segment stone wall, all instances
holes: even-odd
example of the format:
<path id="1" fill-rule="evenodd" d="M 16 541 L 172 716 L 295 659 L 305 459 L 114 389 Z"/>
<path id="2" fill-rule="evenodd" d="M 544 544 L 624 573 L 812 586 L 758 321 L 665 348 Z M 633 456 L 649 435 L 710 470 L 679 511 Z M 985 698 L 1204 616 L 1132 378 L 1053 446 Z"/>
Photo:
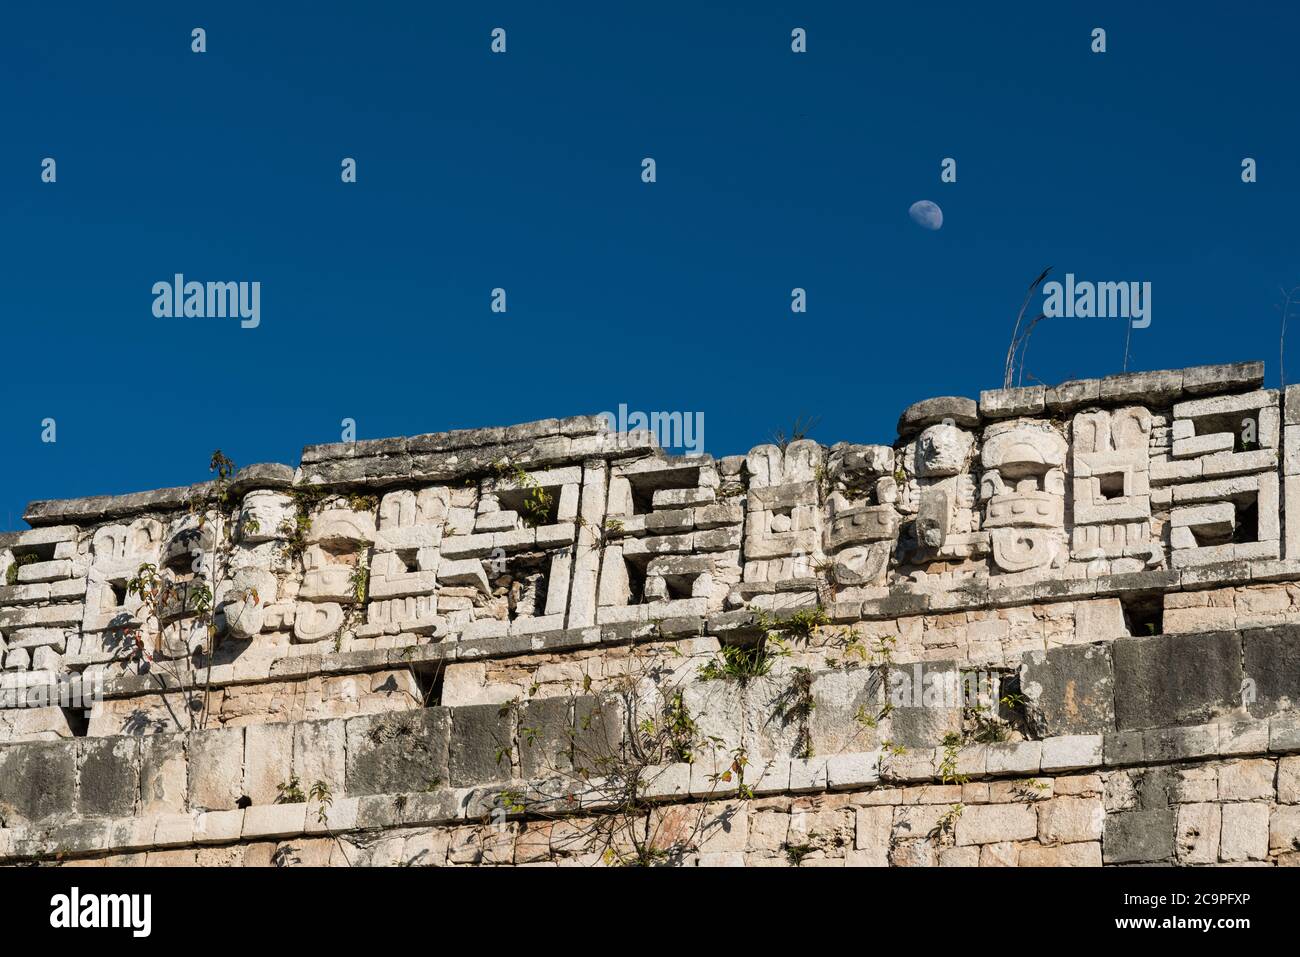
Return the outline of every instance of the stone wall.
<path id="1" fill-rule="evenodd" d="M 1024 865 L 1300 863 L 1300 520 L 1300 389 L 1262 390 L 1263 364 L 1241 363 L 929 399 L 903 411 L 894 445 L 791 443 L 722 459 L 668 457 L 644 433 L 611 433 L 597 417 L 305 448 L 299 466 L 252 465 L 219 482 L 131 495 L 31 503 L 24 517 L 32 529 L 0 535 L 0 861 L 72 864 L 431 864 Z M 155 609 L 130 584 L 148 564 L 179 585 L 172 599 Z M 213 626 L 191 600 L 205 585 L 213 593 Z"/>

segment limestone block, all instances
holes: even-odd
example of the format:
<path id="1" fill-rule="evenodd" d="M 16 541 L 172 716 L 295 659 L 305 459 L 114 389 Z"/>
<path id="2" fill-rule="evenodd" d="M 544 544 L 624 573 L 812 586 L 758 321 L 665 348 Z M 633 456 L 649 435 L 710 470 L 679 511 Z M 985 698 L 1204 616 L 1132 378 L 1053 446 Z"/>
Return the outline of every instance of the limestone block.
<path id="1" fill-rule="evenodd" d="M 1103 857 L 1106 864 L 1169 862 L 1174 856 L 1177 813 L 1173 808 L 1131 811 L 1106 815 L 1104 824 Z"/>
<path id="2" fill-rule="evenodd" d="M 177 813 L 186 809 L 188 782 L 187 777 L 188 769 L 183 736 L 170 734 L 146 736 L 140 739 L 139 802 L 139 815 L 146 818 L 165 813 Z"/>
<path id="3" fill-rule="evenodd" d="M 1270 628 L 1255 629 L 1242 633 L 1244 677 L 1251 684 L 1238 686 L 1237 700 L 1248 690 L 1244 703 L 1252 716 L 1263 717 L 1294 707 L 1300 699 L 1300 670 L 1296 669 L 1300 657 L 1300 631 L 1289 625 Z"/>
<path id="4" fill-rule="evenodd" d="M 77 741 L 39 742 L 0 748 L 0 817 L 9 827 L 43 822 L 72 812 L 74 805 Z"/>
<path id="5" fill-rule="evenodd" d="M 1161 371 L 1126 373 L 1108 376 L 1101 380 L 1099 399 L 1104 402 L 1143 401 L 1158 401 L 1176 398 L 1182 391 L 1182 372 L 1178 370 L 1159 370 Z"/>
<path id="6" fill-rule="evenodd" d="M 1094 841 L 1059 845 L 1050 847 L 1042 847 L 1028 845 L 1021 848 L 1015 865 L 1021 867 L 1101 867 L 1103 862 L 1100 844 Z M 981 863 L 983 867 L 983 851 L 988 848 L 1001 845 L 985 845 L 981 850 Z"/>
<path id="7" fill-rule="evenodd" d="M 413 711 L 360 717 L 346 721 L 346 794 L 351 796 L 372 794 L 417 793 L 448 784 L 448 749 L 451 724 L 449 708 L 424 708 Z"/>
<path id="8" fill-rule="evenodd" d="M 1186 865 L 1217 863 L 1221 831 L 1221 808 L 1217 803 L 1189 803 L 1178 806 L 1176 853 L 1178 863 Z"/>
<path id="9" fill-rule="evenodd" d="M 1075 640 L 1093 642 L 1129 636 L 1128 629 L 1125 623 L 1122 605 L 1118 599 L 1111 598 L 1075 602 Z"/>
<path id="10" fill-rule="evenodd" d="M 478 588 L 485 595 L 491 592 L 482 562 L 476 559 L 441 561 L 437 570 L 438 581 L 447 586 L 466 586 Z"/>
<path id="11" fill-rule="evenodd" d="M 991 550 L 996 566 L 1004 572 L 1012 573 L 1063 567 L 1066 557 L 1066 545 L 1063 532 L 1052 529 L 1014 527 L 993 529 L 990 533 Z"/>
<path id="12" fill-rule="evenodd" d="M 396 634 L 400 632 L 424 635 L 445 636 L 447 629 L 447 620 L 439 615 L 437 595 L 427 596 L 410 596 L 395 599 L 370 601 L 367 606 L 367 627 L 377 629 L 386 634 Z"/>
<path id="13" fill-rule="evenodd" d="M 1041 769 L 1044 774 L 1064 771 L 1100 767 L 1103 762 L 1103 736 L 1099 734 L 1092 735 L 1072 735 L 1049 738 L 1042 741 L 1042 758 Z"/>
<path id="14" fill-rule="evenodd" d="M 1254 411 L 1265 407 L 1278 405 L 1278 395 L 1276 390 L 1260 390 L 1255 392 L 1233 395 L 1222 395 L 1205 398 L 1182 401 L 1174 404 L 1172 411 L 1174 419 L 1192 419 L 1232 415 Z"/>
<path id="15" fill-rule="evenodd" d="M 1041 766 L 1042 743 L 1038 741 L 1023 741 L 1019 742 L 999 742 L 990 744 L 986 751 L 986 766 L 989 774 L 1004 774 L 1035 775 L 1039 773 Z"/>
<path id="16" fill-rule="evenodd" d="M 994 390 L 985 390 L 980 393 L 979 408 L 980 415 L 987 419 L 1004 418 L 1029 415 L 1036 415 L 1044 411 L 1045 406 L 1046 390 L 1044 386 L 1035 386 Z"/>
<path id="17" fill-rule="evenodd" d="M 1269 806 L 1264 803 L 1226 803 L 1221 806 L 1222 814 L 1220 860 L 1227 862 L 1239 862 L 1267 859 L 1270 841 Z"/>
<path id="18" fill-rule="evenodd" d="M 244 728 L 204 730 L 191 736 L 188 741 L 189 777 L 189 806 L 195 810 L 233 810 L 243 793 L 244 775 Z"/>
<path id="19" fill-rule="evenodd" d="M 900 435 L 912 434 L 930 425 L 951 421 L 955 426 L 972 427 L 979 425 L 978 405 L 974 400 L 963 397 L 946 396 L 931 398 L 915 403 L 904 410 L 899 419 L 897 430 Z"/>
<path id="20" fill-rule="evenodd" d="M 309 544 L 327 545 L 335 548 L 354 549 L 360 546 L 373 544 L 376 537 L 376 523 L 374 514 L 343 508 L 326 508 L 314 517 L 306 539 Z"/>
<path id="21" fill-rule="evenodd" d="M 512 775 L 512 743 L 515 738 L 515 712 L 509 706 L 487 705 L 471 705 L 454 709 L 451 713 L 451 734 L 448 764 L 450 784 L 455 787 L 509 780 Z"/>
<path id="22" fill-rule="evenodd" d="M 34 741 L 49 741 L 74 737 L 65 709 L 54 705 L 43 707 L 6 708 L 0 711 L 0 744 Z"/>
<path id="23" fill-rule="evenodd" d="M 242 794 L 248 797 L 254 805 L 276 803 L 282 796 L 281 786 L 288 787 L 293 776 L 294 738 L 294 724 L 260 724 L 248 726 L 245 730 L 244 778 Z M 313 782 L 303 782 L 299 785 L 305 793 Z"/>
<path id="24" fill-rule="evenodd" d="M 1269 848 L 1276 852 L 1291 852 L 1300 847 L 1300 806 L 1283 806 L 1272 808 L 1269 819 Z M 1266 805 L 1250 805 L 1254 807 L 1266 807 Z M 1258 849 L 1256 844 L 1253 849 Z"/>
<path id="25" fill-rule="evenodd" d="M 959 846 L 1034 839 L 1038 831 L 1038 818 L 1033 806 L 1018 804 L 991 804 L 965 807 L 956 823 L 956 841 Z"/>
<path id="26" fill-rule="evenodd" d="M 311 545 L 303 553 L 304 573 L 298 596 L 301 600 L 326 602 L 335 601 L 347 602 L 355 599 L 355 583 L 356 565 L 336 561 L 319 545 Z"/>
<path id="27" fill-rule="evenodd" d="M 884 585 L 887 576 L 889 560 L 893 552 L 893 541 L 874 543 L 870 545 L 846 548 L 836 554 L 832 569 L 832 573 L 837 584 L 851 586 Z"/>
<path id="28" fill-rule="evenodd" d="M 142 564 L 149 563 L 158 564 L 164 532 L 163 525 L 153 518 L 140 518 L 128 525 L 120 524 L 102 526 L 96 530 L 91 543 L 92 569 L 102 579 L 128 579 L 135 576 Z"/>
<path id="29" fill-rule="evenodd" d="M 1065 734 L 1097 734 L 1115 729 L 1114 672 L 1110 650 L 1107 646 L 1090 644 L 1056 648 L 1046 652 L 1032 651 L 1023 657 L 1020 672 L 1021 687 L 1026 698 L 1028 718 L 1037 735 L 1044 737 Z"/>
<path id="30" fill-rule="evenodd" d="M 225 844 L 239 841 L 243 835 L 244 809 L 226 811 L 194 812 L 192 822 L 192 833 L 194 844 Z"/>
<path id="31" fill-rule="evenodd" d="M 246 841 L 293 837 L 303 834 L 306 829 L 306 814 L 308 806 L 306 802 L 268 805 L 259 806 L 255 805 L 245 809 L 242 827 L 242 839 Z"/>
<path id="32" fill-rule="evenodd" d="M 436 588 L 440 557 L 437 548 L 423 547 L 417 549 L 405 550 L 401 553 L 395 551 L 377 552 L 372 559 L 368 589 L 369 596 L 376 599 L 384 599 L 432 593 Z"/>
<path id="33" fill-rule="evenodd" d="M 81 739 L 78 743 L 78 772 L 76 812 L 85 817 L 128 817 L 135 812 L 139 767 L 139 749 L 137 741 L 129 738 L 112 737 L 96 739 Z"/>
<path id="34" fill-rule="evenodd" d="M 1219 768 L 1218 779 L 1218 800 L 1223 801 L 1246 801 L 1260 799 L 1268 800 L 1274 796 L 1274 779 L 1276 770 L 1273 760 L 1243 760 L 1226 763 Z"/>
<path id="35" fill-rule="evenodd" d="M 1116 719 L 1118 729 L 1145 728 L 1197 723 L 1230 711 L 1239 705 L 1243 675 L 1240 639 L 1232 632 L 1118 639 L 1110 645 L 1114 662 Z"/>
<path id="36" fill-rule="evenodd" d="M 1045 396 L 1045 408 L 1049 411 L 1070 411 L 1082 405 L 1098 402 L 1100 394 L 1100 380 L 1094 379 L 1068 381 L 1046 389 Z"/>
<path id="37" fill-rule="evenodd" d="M 1277 788 L 1277 799 L 1278 803 L 1295 804 L 1300 804 L 1300 756 L 1282 757 L 1278 763 Z"/>
<path id="38" fill-rule="evenodd" d="M 1105 811 L 1100 798 L 1054 797 L 1038 804 L 1038 840 L 1044 844 L 1049 844 L 1099 841 L 1102 837 Z"/>
<path id="39" fill-rule="evenodd" d="M 883 867 L 888 866 L 888 853 L 892 827 L 893 809 L 887 806 L 859 807 L 855 809 L 855 828 L 854 849 L 861 853 L 851 862 L 858 866 L 870 866 Z"/>

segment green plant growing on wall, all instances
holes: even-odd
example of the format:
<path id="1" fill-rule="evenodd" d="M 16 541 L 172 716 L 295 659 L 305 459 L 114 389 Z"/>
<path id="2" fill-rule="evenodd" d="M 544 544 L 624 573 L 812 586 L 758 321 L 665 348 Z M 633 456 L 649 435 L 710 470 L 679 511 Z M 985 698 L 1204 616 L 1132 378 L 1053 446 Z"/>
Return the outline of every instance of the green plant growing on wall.
<path id="1" fill-rule="evenodd" d="M 581 693 L 568 696 L 572 722 L 561 747 L 547 746 L 538 729 L 527 724 L 518 731 L 518 750 L 535 755 L 542 768 L 533 776 L 541 782 L 532 789 L 496 795 L 495 811 L 569 822 L 563 832 L 553 831 L 552 846 L 558 853 L 589 853 L 610 866 L 662 866 L 681 863 L 709 825 L 709 801 L 725 792 L 745 801 L 754 797 L 747 749 L 727 746 L 720 738 L 702 733 L 697 717 L 685 705 L 684 686 L 690 675 L 670 668 L 659 658 L 681 654 L 676 648 L 651 656 L 629 642 L 627 666 L 595 695 L 590 680 L 582 682 Z M 656 788 L 664 775 L 683 765 L 693 766 L 706 761 L 699 774 L 709 785 L 700 802 L 680 810 L 687 818 L 670 821 L 654 814 Z M 508 742 L 501 742 L 502 764 L 507 760 Z M 590 816 L 579 814 L 592 807 Z M 566 835 L 555 845 L 559 833 Z"/>
<path id="2" fill-rule="evenodd" d="M 1027 778 L 1016 782 L 1012 791 L 1018 796 L 1027 801 L 1036 801 L 1049 797 L 1052 787 L 1050 783 L 1033 778 Z"/>
<path id="3" fill-rule="evenodd" d="M 289 494 L 294 506 L 293 516 L 284 519 L 276 530 L 281 540 L 279 544 L 283 558 L 294 561 L 300 560 L 306 548 L 308 536 L 313 525 L 312 514 L 321 507 L 326 497 L 323 490 L 313 487 L 290 489 Z"/>
<path id="4" fill-rule="evenodd" d="M 818 837 L 816 831 L 808 833 L 808 841 L 797 843 L 786 842 L 781 845 L 781 849 L 784 853 L 788 862 L 795 867 L 799 867 L 807 857 L 819 849 L 813 841 Z"/>
<path id="5" fill-rule="evenodd" d="M 40 560 L 38 555 L 31 552 L 15 554 L 11 563 L 6 571 L 6 585 L 12 586 L 17 584 L 19 569 L 24 566 L 36 563 Z"/>
<path id="6" fill-rule="evenodd" d="M 377 496 L 369 494 L 352 493 L 347 496 L 347 505 L 349 509 L 359 512 L 373 512 L 378 508 L 379 501 Z"/>
<path id="7" fill-rule="evenodd" d="M 548 522 L 554 506 L 554 495 L 538 483 L 521 464 L 512 466 L 506 459 L 500 459 L 493 463 L 492 470 L 499 481 L 509 481 L 518 489 L 525 490 L 524 500 L 520 508 L 520 516 L 526 525 L 535 528 Z"/>
<path id="8" fill-rule="evenodd" d="M 357 605 L 364 605 L 367 599 L 370 571 L 368 563 L 368 549 L 364 547 L 358 550 L 356 557 L 356 564 L 353 571 L 349 577 L 349 583 L 354 595 Z"/>
<path id="9" fill-rule="evenodd" d="M 187 577 L 152 563 L 143 563 L 126 585 L 127 593 L 140 599 L 141 606 L 133 621 L 119 629 L 127 644 L 123 657 L 151 673 L 162 671 L 171 681 L 158 680 L 166 692 L 176 691 L 184 703 L 185 718 L 177 715 L 165 693 L 161 696 L 177 727 L 193 730 L 206 728 L 210 707 L 213 656 L 222 636 L 217 625 L 215 597 L 233 582 L 231 562 L 236 526 L 230 512 L 236 505 L 231 481 L 236 471 L 235 464 L 218 449 L 212 455 L 209 468 L 217 477 L 187 502 L 189 513 L 198 520 L 186 533 L 195 544 L 191 547 L 192 562 Z M 164 644 L 154 649 L 146 647 L 145 634 L 152 624 L 161 641 L 165 636 L 164 619 L 174 619 L 178 636 L 169 650 Z M 230 593 L 225 597 L 260 604 L 256 589 Z M 208 545 L 204 547 L 203 531 L 209 531 Z"/>
<path id="10" fill-rule="evenodd" d="M 938 770 L 938 774 L 943 784 L 965 784 L 969 780 L 968 775 L 958 772 L 958 760 L 960 752 L 965 742 L 963 736 L 960 732 L 948 732 L 942 740 L 943 753 Z"/>
<path id="11" fill-rule="evenodd" d="M 278 799 L 276 803 L 304 803 L 306 798 L 297 775 L 291 775 L 288 781 L 277 784 Z"/>
<path id="12" fill-rule="evenodd" d="M 700 666 L 698 673 L 701 680 L 729 680 L 746 681 L 769 674 L 777 658 L 789 655 L 789 649 L 778 641 L 766 636 L 748 645 L 721 645 L 719 655 Z"/>
<path id="13" fill-rule="evenodd" d="M 787 640 L 806 641 L 821 627 L 829 623 L 829 618 L 820 606 L 798 610 L 790 615 L 779 619 L 762 609 L 752 610 L 758 637 L 752 642 L 722 645 L 718 656 L 703 664 L 697 673 L 702 680 L 731 680 L 746 681 L 769 674 L 776 660 L 790 655 L 791 651 Z"/>

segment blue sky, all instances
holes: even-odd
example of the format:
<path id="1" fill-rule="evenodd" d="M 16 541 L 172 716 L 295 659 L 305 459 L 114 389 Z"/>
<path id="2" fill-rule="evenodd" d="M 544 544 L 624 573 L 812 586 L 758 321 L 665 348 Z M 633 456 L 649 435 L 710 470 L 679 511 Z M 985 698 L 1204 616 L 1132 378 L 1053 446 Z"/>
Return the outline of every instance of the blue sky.
<path id="1" fill-rule="evenodd" d="M 5 348 L 0 373 L 0 527 L 15 528 L 27 500 L 132 491 L 205 480 L 210 451 L 218 446 L 237 462 L 295 461 L 303 444 L 338 440 L 344 416 L 365 439 L 616 409 L 703 412 L 708 451 L 742 453 L 801 416 L 820 416 L 817 439 L 892 442 L 898 412 L 913 400 L 998 386 L 1011 327 L 1028 282 L 1045 266 L 1089 280 L 1152 282 L 1152 325 L 1133 334 L 1130 369 L 1264 358 L 1277 385 L 1279 287 L 1299 284 L 1296 9 L 1191 4 L 509 3 L 376 3 L 171 3 L 11 5 L 0 16 L 0 310 Z M 1034 331 L 1025 374 L 1046 382 L 1118 372 L 1125 348 L 1123 320 L 1054 319 Z M 154 318 L 151 287 L 178 272 L 197 280 L 261 282 L 261 326 L 245 331 L 235 320 Z M 937 233 L 911 223 L 907 207 L 920 198 L 940 203 L 946 220 Z M 358 183 L 340 182 L 341 158 L 357 158 Z M 807 289 L 808 313 L 791 314 L 791 288 Z M 489 52 L 492 28 L 507 29 L 507 54 Z M 940 183 L 942 158 L 958 160 L 957 183 Z M 808 53 L 790 52 L 792 28 L 807 29 Z M 492 288 L 507 290 L 508 313 L 489 311 Z M 1090 53 L 1090 31 L 1107 29 L 1107 53 Z M 207 29 L 207 53 L 189 51 L 194 26 Z M 1258 160 L 1258 183 L 1240 182 L 1245 156 Z M 57 183 L 39 181 L 45 156 L 57 159 Z M 641 182 L 642 158 L 657 160 L 657 183 Z M 57 442 L 41 442 L 43 419 L 57 421 Z"/>

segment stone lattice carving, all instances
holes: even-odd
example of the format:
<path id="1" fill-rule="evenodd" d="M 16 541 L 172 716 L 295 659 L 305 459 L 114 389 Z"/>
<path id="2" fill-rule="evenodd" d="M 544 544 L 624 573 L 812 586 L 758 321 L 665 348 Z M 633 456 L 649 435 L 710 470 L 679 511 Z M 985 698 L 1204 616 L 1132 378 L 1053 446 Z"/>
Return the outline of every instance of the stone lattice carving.
<path id="1" fill-rule="evenodd" d="M 730 480 L 724 497 L 718 464 L 708 456 L 676 459 L 648 458 L 614 466 L 610 473 L 604 521 L 606 542 L 601 561 L 595 622 L 603 624 L 700 614 L 720 608 L 730 588 L 740 581 L 740 538 L 741 508 L 729 499 L 739 493 L 739 484 Z M 728 464 L 728 472 L 736 474 L 736 463 Z"/>
<path id="2" fill-rule="evenodd" d="M 1100 563 L 1096 568 L 1116 572 L 1137 571 L 1149 565 L 1161 565 L 1164 551 L 1152 533 L 1150 465 L 1153 418 L 1148 410 L 1139 406 L 1109 411 L 1093 411 L 1076 414 L 1072 423 L 1072 454 L 1073 528 L 1071 556 L 1085 563 Z"/>
<path id="3" fill-rule="evenodd" d="M 1167 455 L 1160 456 L 1160 478 L 1172 486 L 1169 521 L 1170 562 L 1176 567 L 1211 564 L 1226 561 L 1280 557 L 1281 549 L 1279 461 L 1281 412 L 1276 391 L 1262 390 L 1250 393 L 1185 401 L 1173 405 Z"/>

